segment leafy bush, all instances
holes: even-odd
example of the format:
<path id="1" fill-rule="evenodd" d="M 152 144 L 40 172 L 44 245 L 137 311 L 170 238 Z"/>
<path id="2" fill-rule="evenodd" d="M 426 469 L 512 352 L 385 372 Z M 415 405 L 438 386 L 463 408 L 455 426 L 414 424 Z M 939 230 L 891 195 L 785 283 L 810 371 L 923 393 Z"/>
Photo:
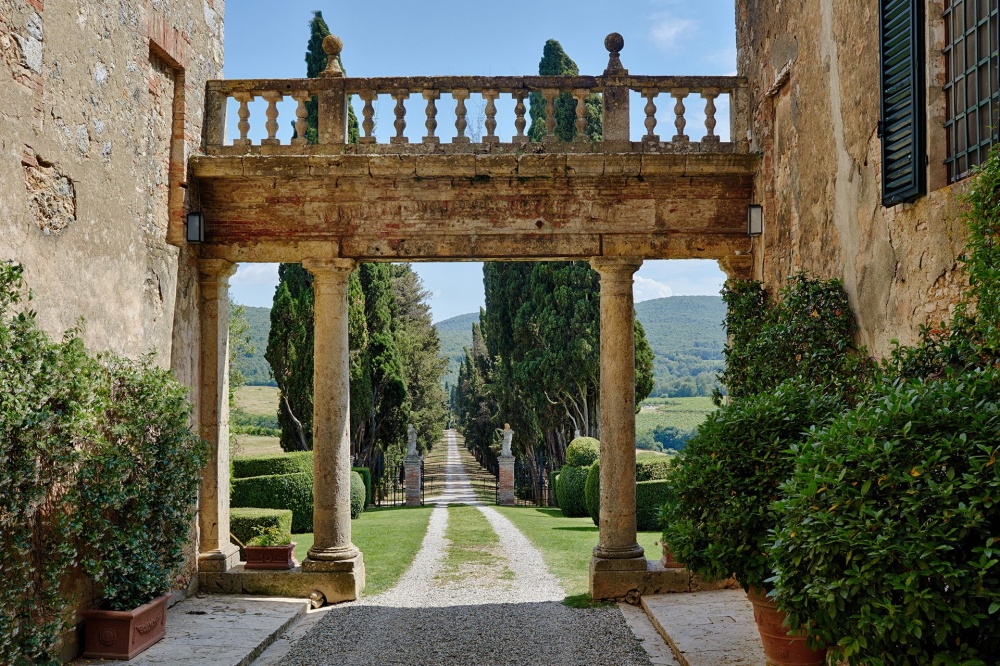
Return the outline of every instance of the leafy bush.
<path id="1" fill-rule="evenodd" d="M 257 526 L 257 534 L 250 539 L 245 545 L 255 547 L 264 547 L 287 546 L 291 544 L 290 534 L 284 532 L 277 527 L 273 526 Z"/>
<path id="2" fill-rule="evenodd" d="M 904 382 L 889 386 L 794 449 L 798 461 L 779 507 L 782 522 L 772 552 L 778 601 L 790 614 L 792 625 L 815 620 L 815 633 L 831 645 L 839 645 L 850 664 L 913 666 L 929 664 L 994 664 L 1000 662 L 1000 502 L 1000 466 L 995 465 L 1000 441 L 1000 372 L 995 370 L 950 380 Z"/>
<path id="3" fill-rule="evenodd" d="M 280 431 L 280 426 L 276 414 L 270 415 L 250 414 L 238 407 L 231 410 L 230 417 L 230 426 L 235 430 L 238 428 L 258 428 L 270 431 Z"/>
<path id="4" fill-rule="evenodd" d="M 313 474 L 304 472 L 292 474 L 260 476 L 232 480 L 230 507 L 240 507 L 286 509 L 291 510 L 293 515 L 291 528 L 294 533 L 312 532 L 313 526 Z"/>
<path id="5" fill-rule="evenodd" d="M 232 508 L 230 512 L 230 532 L 240 543 L 245 544 L 263 529 L 273 527 L 290 539 L 292 519 L 292 511 L 283 509 L 239 508 Z"/>
<path id="6" fill-rule="evenodd" d="M 362 478 L 358 472 L 352 471 L 350 475 L 350 493 L 351 519 L 357 519 L 364 510 L 366 489 Z"/>
<path id="7" fill-rule="evenodd" d="M 585 498 L 585 486 L 589 467 L 563 466 L 560 471 L 557 481 L 558 487 L 558 496 L 559 507 L 565 517 L 582 517 L 588 515 Z"/>
<path id="8" fill-rule="evenodd" d="M 231 434 L 267 437 L 280 437 L 280 430 L 265 427 L 255 426 L 234 426 L 230 430 Z"/>
<path id="9" fill-rule="evenodd" d="M 579 437 L 572 440 L 566 449 L 565 465 L 577 467 L 588 467 L 599 459 L 600 451 L 600 444 L 599 440 L 589 437 Z"/>
<path id="10" fill-rule="evenodd" d="M 642 453 L 637 455 L 636 466 L 636 479 L 638 483 L 666 479 L 669 474 L 673 464 L 673 458 L 658 454 Z M 585 502 L 587 510 L 595 525 L 599 525 L 600 501 L 600 465 L 599 461 L 593 464 L 588 472 L 585 487 Z M 641 524 L 650 526 L 637 528 L 645 530 L 658 530 L 658 519 L 654 516 L 663 502 L 659 502 L 651 507 L 653 518 L 644 517 Z M 637 493 L 637 525 L 639 521 L 638 512 L 645 509 L 639 506 L 639 498 Z"/>
<path id="11" fill-rule="evenodd" d="M 558 482 L 559 470 L 552 470 L 549 474 L 549 487 L 551 496 L 555 502 L 555 506 L 559 506 L 558 493 Z"/>
<path id="12" fill-rule="evenodd" d="M 736 400 L 709 416 L 676 461 L 667 483 L 663 537 L 675 554 L 688 568 L 709 579 L 724 579 L 735 573 L 743 587 L 762 587 L 772 574 L 768 543 L 777 518 L 770 504 L 777 498 L 779 485 L 790 476 L 795 461 L 788 452 L 789 446 L 804 439 L 809 428 L 827 422 L 844 409 L 844 401 L 835 394 L 790 381 L 778 387 L 774 392 Z"/>
<path id="13" fill-rule="evenodd" d="M 674 457 L 672 456 L 644 453 L 640 453 L 637 457 L 636 462 L 636 478 L 637 482 L 667 479 L 674 465 Z"/>
<path id="14" fill-rule="evenodd" d="M 289 453 L 260 455 L 236 458 L 231 461 L 233 479 L 286 474 L 305 473 L 313 474 L 313 453 L 310 451 Z"/>
<path id="15" fill-rule="evenodd" d="M 367 507 L 372 504 L 372 481 L 371 472 L 368 467 L 352 467 L 352 471 L 357 472 L 361 477 L 365 487 L 365 499 L 364 506 Z"/>
<path id="16" fill-rule="evenodd" d="M 600 464 L 598 460 L 589 469 L 586 479 L 584 491 L 586 508 L 595 525 L 599 525 L 600 503 Z"/>
<path id="17" fill-rule="evenodd" d="M 666 479 L 641 481 L 636 484 L 636 519 L 637 529 L 641 531 L 656 531 L 662 528 L 660 517 L 660 508 L 668 501 L 671 491 L 671 487 Z"/>

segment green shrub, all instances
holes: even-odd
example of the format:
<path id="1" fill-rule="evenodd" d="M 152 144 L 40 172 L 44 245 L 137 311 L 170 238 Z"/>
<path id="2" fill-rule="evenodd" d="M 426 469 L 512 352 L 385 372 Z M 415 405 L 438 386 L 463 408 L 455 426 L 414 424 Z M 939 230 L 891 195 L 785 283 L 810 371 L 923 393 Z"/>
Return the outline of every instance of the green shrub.
<path id="1" fill-rule="evenodd" d="M 560 471 L 558 479 L 558 496 L 559 506 L 564 516 L 569 517 L 582 517 L 588 515 L 585 498 L 585 486 L 589 467 L 564 466 Z"/>
<path id="2" fill-rule="evenodd" d="M 550 496 L 554 500 L 554 506 L 559 506 L 558 495 L 558 482 L 559 470 L 552 470 L 549 474 L 549 482 Z"/>
<path id="3" fill-rule="evenodd" d="M 259 476 L 232 480 L 230 507 L 249 507 L 256 508 L 289 509 L 293 514 L 291 530 L 295 533 L 311 532 L 313 528 L 313 474 L 304 472 L 292 474 Z"/>
<path id="4" fill-rule="evenodd" d="M 582 467 L 589 468 L 593 463 L 599 459 L 600 453 L 600 444 L 599 440 L 589 437 L 577 437 L 571 441 L 566 450 L 565 463 L 566 466 Z"/>
<path id="5" fill-rule="evenodd" d="M 789 611 L 792 624 L 815 621 L 815 633 L 830 645 L 839 645 L 849 663 L 876 666 L 1000 663 L 1000 464 L 996 465 L 1000 435 L 1000 372 L 994 370 L 945 381 L 913 381 L 889 385 L 795 449 L 799 459 L 778 506 L 782 519 L 773 548 L 778 603 Z"/>
<path id="6" fill-rule="evenodd" d="M 310 451 L 289 453 L 261 455 L 236 458 L 232 460 L 232 478 L 234 479 L 264 476 L 313 472 L 313 453 Z"/>
<path id="7" fill-rule="evenodd" d="M 372 504 L 372 481 L 371 472 L 368 467 L 352 467 L 352 471 L 357 472 L 361 477 L 365 487 L 365 499 L 364 506 L 367 507 Z"/>
<path id="8" fill-rule="evenodd" d="M 350 496 L 351 518 L 356 519 L 360 516 L 364 509 L 365 503 L 366 488 L 361 476 L 357 471 L 350 472 Z"/>
<path id="9" fill-rule="evenodd" d="M 598 460 L 592 464 L 588 471 L 585 483 L 584 491 L 586 508 L 595 525 L 599 525 L 600 503 L 600 464 Z"/>
<path id="10" fill-rule="evenodd" d="M 239 543 L 244 544 L 259 533 L 259 529 L 276 528 L 282 534 L 290 538 L 292 519 L 292 511 L 285 509 L 237 508 L 232 508 L 230 512 L 230 532 L 237 539 Z M 241 557 L 243 555 L 241 546 Z"/>
<path id="11" fill-rule="evenodd" d="M 637 482 L 667 479 L 673 467 L 674 456 L 670 456 L 654 454 L 638 454 L 636 462 L 636 478 Z"/>
<path id="12" fill-rule="evenodd" d="M 636 484 L 636 517 L 637 529 L 641 531 L 655 531 L 663 529 L 660 518 L 660 508 L 667 502 L 671 492 L 671 487 L 667 478 L 657 480 L 641 481 Z"/>
<path id="13" fill-rule="evenodd" d="M 795 461 L 788 451 L 790 446 L 803 440 L 809 428 L 827 422 L 844 409 L 844 402 L 835 394 L 827 394 L 820 388 L 803 385 L 792 381 L 784 383 L 773 392 L 737 400 L 709 415 L 696 434 L 677 458 L 668 480 L 669 489 L 664 507 L 664 540 L 689 569 L 708 579 L 724 579 L 735 573 L 743 587 L 763 587 L 772 574 L 767 546 L 778 519 L 770 504 L 777 498 L 779 485 L 789 477 Z"/>

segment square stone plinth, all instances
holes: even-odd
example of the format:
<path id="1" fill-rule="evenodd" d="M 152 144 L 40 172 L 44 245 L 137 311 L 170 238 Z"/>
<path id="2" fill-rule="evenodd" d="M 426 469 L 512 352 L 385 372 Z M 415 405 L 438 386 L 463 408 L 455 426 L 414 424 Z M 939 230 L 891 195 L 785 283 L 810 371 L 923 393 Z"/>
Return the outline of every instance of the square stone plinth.
<path id="1" fill-rule="evenodd" d="M 201 590 L 210 593 L 259 595 L 304 598 L 308 598 L 315 592 L 322 594 L 328 604 L 354 600 L 359 597 L 365 585 L 365 570 L 362 554 L 348 560 L 330 562 L 307 560 L 302 565 L 286 571 L 260 570 L 246 570 L 242 563 L 225 572 L 200 571 L 199 578 Z"/>
<path id="2" fill-rule="evenodd" d="M 692 577 L 686 569 L 666 569 L 660 563 L 639 558 L 617 560 L 594 557 L 590 564 L 590 594 L 595 599 L 623 599 L 632 592 L 641 595 L 686 592 L 691 591 Z"/>
<path id="3" fill-rule="evenodd" d="M 227 572 L 240 563 L 239 554 L 239 548 L 233 544 L 228 544 L 222 549 L 199 554 L 198 563 L 199 571 L 214 572 Z"/>
<path id="4" fill-rule="evenodd" d="M 498 460 L 499 474 L 498 478 L 499 484 L 499 492 L 498 501 L 500 505 L 515 505 L 514 474 L 514 456 L 499 456 Z"/>

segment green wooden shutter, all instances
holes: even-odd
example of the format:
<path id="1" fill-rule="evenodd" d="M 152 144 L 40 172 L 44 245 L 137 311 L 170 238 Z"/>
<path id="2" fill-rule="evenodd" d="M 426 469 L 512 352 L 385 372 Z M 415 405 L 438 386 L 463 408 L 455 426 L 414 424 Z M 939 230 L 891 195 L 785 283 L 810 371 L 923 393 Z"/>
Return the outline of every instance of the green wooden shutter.
<path id="1" fill-rule="evenodd" d="M 881 118 L 883 206 L 912 201 L 926 193 L 925 143 L 924 20 L 923 0 L 880 0 Z"/>

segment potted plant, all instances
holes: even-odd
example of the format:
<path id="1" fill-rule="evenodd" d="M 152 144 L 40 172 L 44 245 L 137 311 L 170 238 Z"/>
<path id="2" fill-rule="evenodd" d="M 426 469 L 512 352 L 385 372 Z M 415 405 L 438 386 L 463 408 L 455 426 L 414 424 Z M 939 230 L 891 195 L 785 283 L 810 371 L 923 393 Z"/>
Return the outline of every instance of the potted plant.
<path id="1" fill-rule="evenodd" d="M 201 469 L 206 459 L 207 445 L 190 431 L 186 390 L 166 371 L 153 366 L 150 357 L 135 362 L 108 356 L 104 357 L 103 412 L 98 419 L 98 435 L 90 444 L 76 483 L 82 539 L 79 549 L 84 570 L 93 578 L 101 595 L 100 608 L 85 612 L 85 657 L 131 659 L 164 636 L 167 602 L 184 559 L 184 549 L 189 539 Z"/>
<path id="2" fill-rule="evenodd" d="M 249 540 L 244 547 L 246 555 L 245 569 L 276 570 L 287 570 L 293 568 L 297 564 L 293 556 L 296 543 L 290 540 L 290 536 L 284 533 L 273 525 L 258 528 L 258 534 Z"/>

